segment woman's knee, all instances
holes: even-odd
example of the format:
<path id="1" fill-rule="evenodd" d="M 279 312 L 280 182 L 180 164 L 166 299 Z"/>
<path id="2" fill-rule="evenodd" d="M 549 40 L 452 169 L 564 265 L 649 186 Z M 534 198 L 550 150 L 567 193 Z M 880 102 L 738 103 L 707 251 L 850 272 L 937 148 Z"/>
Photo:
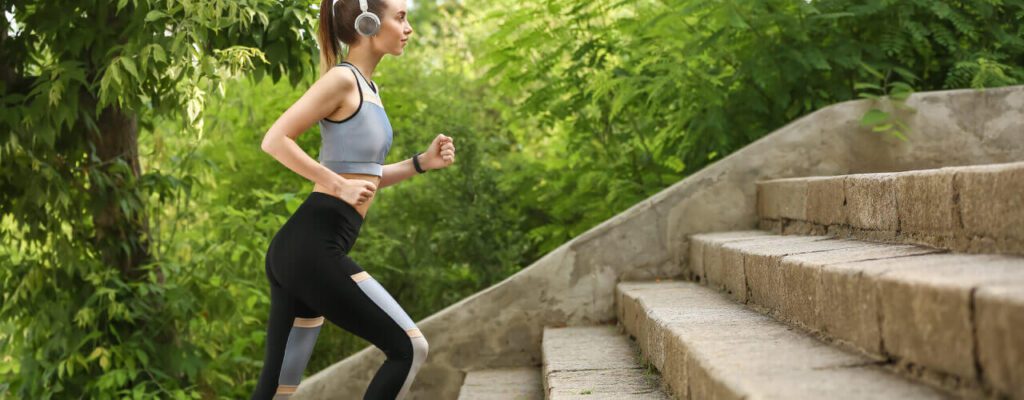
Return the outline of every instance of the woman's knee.
<path id="1" fill-rule="evenodd" d="M 422 360 L 426 358 L 429 352 L 429 343 L 423 335 L 418 337 L 411 337 L 413 348 L 413 360 Z"/>
<path id="2" fill-rule="evenodd" d="M 414 328 L 406 330 L 405 340 L 401 343 L 386 350 L 385 354 L 391 359 L 410 361 L 424 360 L 427 356 L 429 351 L 429 343 L 418 329 Z"/>

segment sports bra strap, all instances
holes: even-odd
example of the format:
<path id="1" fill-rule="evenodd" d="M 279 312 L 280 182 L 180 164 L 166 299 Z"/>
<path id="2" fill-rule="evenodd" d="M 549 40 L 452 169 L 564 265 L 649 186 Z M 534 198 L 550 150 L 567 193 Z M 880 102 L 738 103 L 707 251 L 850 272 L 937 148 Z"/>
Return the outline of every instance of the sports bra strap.
<path id="1" fill-rule="evenodd" d="M 337 65 L 343 65 L 354 71 L 357 75 L 357 79 L 361 78 L 363 83 L 364 83 L 371 89 L 373 94 L 378 94 L 378 89 L 374 83 L 368 80 L 356 66 L 346 61 L 342 61 Z"/>

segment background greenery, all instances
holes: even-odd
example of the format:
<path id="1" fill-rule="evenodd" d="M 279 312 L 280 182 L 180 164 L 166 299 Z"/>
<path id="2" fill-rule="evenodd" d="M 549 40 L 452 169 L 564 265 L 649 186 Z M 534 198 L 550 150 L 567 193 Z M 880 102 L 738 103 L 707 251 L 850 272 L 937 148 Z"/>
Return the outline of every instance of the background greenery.
<path id="1" fill-rule="evenodd" d="M 901 99 L 913 91 L 1010 85 L 1024 82 L 1024 0 L 927 1 L 923 0 L 648 0 L 642 1 L 496 0 L 484 2 L 416 2 L 409 15 L 416 32 L 402 57 L 386 57 L 375 73 L 396 134 L 389 162 L 399 162 L 441 132 L 454 137 L 459 157 L 454 165 L 381 190 L 352 255 L 393 293 L 416 321 L 513 274 L 576 235 L 794 119 L 830 104 L 860 97 Z M 248 398 L 261 367 L 269 296 L 262 263 L 268 241 L 313 186 L 258 149 L 266 129 L 316 79 L 315 4 L 305 1 L 246 0 L 187 3 L 170 0 L 74 1 L 6 1 L 0 36 L 0 301 L 0 398 Z M 306 374 L 311 374 L 368 345 L 365 341 L 327 324 Z M 915 138 L 881 109 L 864 115 L 864 124 L 911 141 Z M 298 142 L 315 159 L 320 136 L 313 126 Z"/>

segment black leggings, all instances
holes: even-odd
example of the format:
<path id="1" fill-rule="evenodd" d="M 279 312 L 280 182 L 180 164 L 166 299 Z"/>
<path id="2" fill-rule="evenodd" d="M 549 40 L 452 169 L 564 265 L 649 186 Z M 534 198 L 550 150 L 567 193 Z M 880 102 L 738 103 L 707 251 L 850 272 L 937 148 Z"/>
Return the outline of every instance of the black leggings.
<path id="1" fill-rule="evenodd" d="M 407 314 L 382 286 L 347 255 L 355 243 L 363 220 L 354 207 L 339 198 L 320 192 L 312 192 L 271 240 L 266 257 L 266 275 L 270 285 L 271 301 L 264 364 L 252 399 L 287 399 L 299 384 L 324 319 L 368 341 L 383 351 L 387 358 L 371 381 L 364 395 L 364 399 L 401 399 L 405 397 L 417 372 L 427 355 L 428 342 Z"/>

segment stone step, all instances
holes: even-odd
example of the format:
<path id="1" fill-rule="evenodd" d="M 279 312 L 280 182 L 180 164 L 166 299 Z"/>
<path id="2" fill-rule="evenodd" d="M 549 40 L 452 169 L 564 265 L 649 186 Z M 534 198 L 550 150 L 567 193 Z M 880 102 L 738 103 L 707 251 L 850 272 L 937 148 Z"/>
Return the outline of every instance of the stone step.
<path id="1" fill-rule="evenodd" d="M 899 172 L 803 177 L 757 181 L 757 207 L 760 228 L 783 234 L 827 234 L 896 243 L 919 244 L 966 253 L 996 253 L 1024 255 L 1024 162 L 949 167 Z"/>
<path id="2" fill-rule="evenodd" d="M 1024 317 L 1024 257 L 992 254 L 962 254 L 918 245 L 888 244 L 825 236 L 766 235 L 763 231 L 739 231 L 690 235 L 690 265 L 699 280 L 740 302 L 745 302 L 778 319 L 902 368 L 909 374 L 961 393 L 998 393 L 1024 399 Z"/>
<path id="3" fill-rule="evenodd" d="M 577 398 L 594 399 L 638 399 L 667 400 L 671 399 L 661 388 L 661 380 L 657 372 L 645 367 L 636 348 L 624 334 L 614 325 L 600 325 L 557 328 L 546 327 L 543 332 L 542 347 L 544 390 L 550 400 Z"/>
<path id="4" fill-rule="evenodd" d="M 620 282 L 616 289 L 616 304 L 619 321 L 635 339 L 645 355 L 659 371 L 673 393 L 680 399 L 922 399 L 947 398 L 947 394 L 888 372 L 866 357 L 838 349 L 731 300 L 722 293 L 692 282 L 662 281 L 658 282 Z"/>
<path id="5" fill-rule="evenodd" d="M 519 368 L 500 368 L 469 371 L 466 375 L 459 394 L 458 400 L 544 400 L 540 369 L 536 367 L 521 367 Z"/>

